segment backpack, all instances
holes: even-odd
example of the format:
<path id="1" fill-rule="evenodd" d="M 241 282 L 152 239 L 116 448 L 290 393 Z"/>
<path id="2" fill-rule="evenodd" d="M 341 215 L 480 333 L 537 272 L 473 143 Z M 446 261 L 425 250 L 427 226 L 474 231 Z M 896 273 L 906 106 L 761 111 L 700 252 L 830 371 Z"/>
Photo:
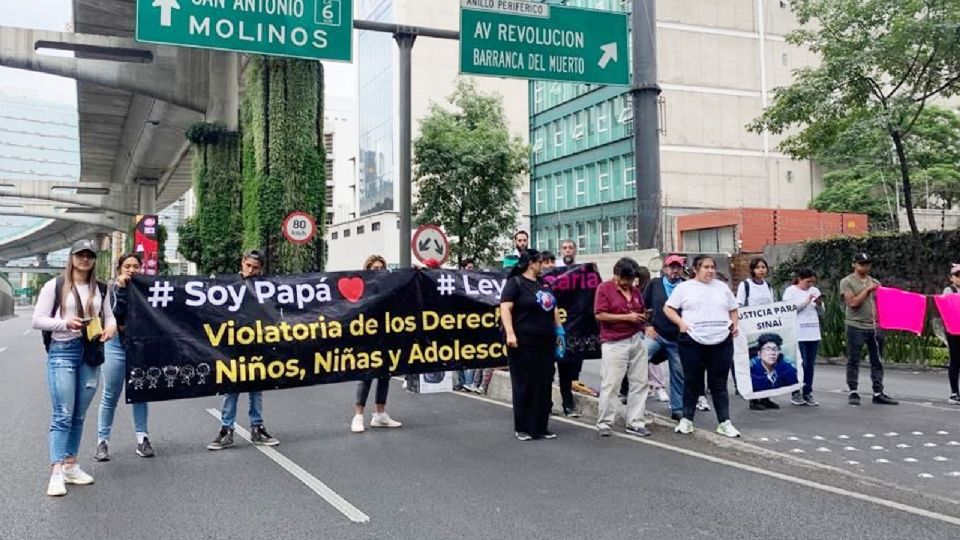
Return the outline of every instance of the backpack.
<path id="1" fill-rule="evenodd" d="M 50 317 L 54 317 L 59 309 L 61 304 L 62 291 L 64 280 L 62 275 L 56 278 L 55 288 L 56 294 L 53 307 L 50 313 Z M 106 283 L 97 280 L 96 283 L 101 296 L 101 313 L 105 302 L 107 287 Z M 49 352 L 49 347 L 52 340 L 52 331 L 43 331 L 41 332 L 45 350 Z"/>

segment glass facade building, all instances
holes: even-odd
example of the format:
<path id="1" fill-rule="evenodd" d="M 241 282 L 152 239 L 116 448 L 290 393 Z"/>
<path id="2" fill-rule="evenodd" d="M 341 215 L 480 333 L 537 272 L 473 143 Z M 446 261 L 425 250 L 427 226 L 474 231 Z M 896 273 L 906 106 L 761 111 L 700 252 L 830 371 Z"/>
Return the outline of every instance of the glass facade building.
<path id="1" fill-rule="evenodd" d="M 390 34 L 380 32 L 360 31 L 358 35 L 359 58 L 363 60 L 357 63 L 359 96 L 358 122 L 359 136 L 359 212 L 361 216 L 383 211 L 394 211 L 394 109 L 394 40 Z M 361 4 L 361 19 L 392 23 L 394 12 L 393 0 L 364 0 Z"/>
<path id="2" fill-rule="evenodd" d="M 35 180 L 78 181 L 80 173 L 80 153 L 78 123 L 78 113 L 75 105 L 46 102 L 0 92 L 0 178 L 15 180 Z M 0 206 L 0 243 L 27 234 L 48 224 L 50 220 L 19 216 L 4 215 Z M 49 254 L 48 260 L 52 264 L 57 263 L 62 254 Z"/>
<path id="3" fill-rule="evenodd" d="M 577 243 L 579 252 L 589 254 L 636 249 L 636 189 L 634 171 L 632 105 L 629 88 L 534 80 L 530 83 L 531 199 L 531 229 L 533 245 L 556 252 L 562 239 L 572 239 Z M 628 13 L 630 3 L 619 0 L 569 0 L 565 5 Z"/>

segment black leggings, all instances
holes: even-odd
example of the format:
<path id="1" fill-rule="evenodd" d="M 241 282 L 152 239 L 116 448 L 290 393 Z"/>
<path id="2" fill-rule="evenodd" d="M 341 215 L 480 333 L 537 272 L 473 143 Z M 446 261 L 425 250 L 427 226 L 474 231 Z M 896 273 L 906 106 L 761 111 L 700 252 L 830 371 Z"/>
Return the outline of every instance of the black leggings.
<path id="1" fill-rule="evenodd" d="M 685 334 L 681 334 L 678 340 L 678 351 L 684 371 L 683 417 L 693 421 L 699 396 L 704 395 L 704 374 L 705 370 L 718 422 L 721 423 L 729 419 L 729 400 L 727 386 L 728 375 L 733 359 L 733 339 L 729 336 L 723 342 L 712 345 L 706 345 L 698 343 Z"/>
<path id="2" fill-rule="evenodd" d="M 359 381 L 357 389 L 357 398 L 356 405 L 360 407 L 365 407 L 367 402 L 373 381 L 372 377 L 367 379 Z M 379 377 L 377 380 L 377 389 L 375 397 L 375 404 L 382 405 L 386 404 L 389 387 L 390 377 Z"/>
<path id="3" fill-rule="evenodd" d="M 554 345 L 551 341 L 538 345 L 522 345 L 517 348 L 508 348 L 509 369 L 511 377 L 515 430 L 537 437 L 546 435 L 549 417 L 552 407 L 552 384 L 554 372 Z"/>
<path id="4" fill-rule="evenodd" d="M 960 379 L 960 336 L 947 334 L 947 339 L 950 357 L 950 361 L 948 369 L 948 377 L 951 390 L 951 394 L 956 394 L 960 393 L 960 389 L 958 389 L 958 379 Z"/>
<path id="5" fill-rule="evenodd" d="M 575 408 L 575 404 L 572 391 L 572 381 L 578 380 L 582 367 L 583 359 L 565 359 L 557 362 L 557 366 L 559 381 L 559 387 L 562 400 L 562 404 L 565 409 L 571 410 Z"/>

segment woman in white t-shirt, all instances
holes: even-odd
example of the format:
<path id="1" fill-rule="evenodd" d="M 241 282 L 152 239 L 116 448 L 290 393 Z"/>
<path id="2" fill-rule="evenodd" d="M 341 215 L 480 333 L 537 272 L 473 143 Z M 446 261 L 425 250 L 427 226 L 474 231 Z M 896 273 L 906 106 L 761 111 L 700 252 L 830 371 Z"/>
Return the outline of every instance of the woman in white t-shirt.
<path id="1" fill-rule="evenodd" d="M 41 288 L 32 318 L 32 328 L 50 333 L 46 368 L 52 406 L 48 440 L 51 469 L 47 492 L 49 496 L 66 496 L 66 484 L 85 485 L 94 483 L 93 477 L 82 470 L 77 461 L 86 412 L 96 393 L 100 370 L 95 354 L 85 358 L 84 350 L 97 338 L 102 344 L 116 336 L 117 328 L 107 287 L 96 280 L 96 246 L 90 240 L 80 240 L 72 246 L 65 270 L 61 276 L 50 280 Z"/>
<path id="2" fill-rule="evenodd" d="M 716 432 L 729 437 L 739 437 L 740 433 L 732 424 L 729 418 L 729 400 L 727 388 L 727 375 L 733 362 L 733 337 L 737 336 L 739 321 L 737 300 L 725 283 L 716 279 L 716 265 L 714 259 L 707 255 L 699 255 L 693 260 L 694 278 L 676 286 L 664 306 L 664 315 L 679 328 L 678 351 L 684 370 L 683 416 L 675 430 L 679 433 L 688 434 L 694 431 L 693 421 L 698 397 L 704 393 L 704 371 L 706 373 L 719 425 Z"/>
<path id="3" fill-rule="evenodd" d="M 755 257 L 749 262 L 750 278 L 742 281 L 738 285 L 736 298 L 740 307 L 761 305 L 776 302 L 771 285 L 765 279 L 769 272 L 769 264 L 761 257 Z M 769 398 L 749 400 L 749 409 L 760 411 L 770 409 L 777 409 L 781 407 Z M 735 373 L 731 372 L 734 382 L 736 389 L 736 380 Z"/>
<path id="4" fill-rule="evenodd" d="M 802 392 L 796 391 L 792 393 L 791 404 L 799 406 L 818 406 L 812 395 L 812 386 L 815 363 L 821 338 L 819 317 L 822 310 L 822 300 L 820 290 L 814 286 L 818 278 L 812 269 L 805 268 L 799 271 L 794 284 L 787 288 L 783 296 L 783 301 L 795 304 L 798 310 L 796 315 L 798 344 L 803 365 L 804 381 Z"/>

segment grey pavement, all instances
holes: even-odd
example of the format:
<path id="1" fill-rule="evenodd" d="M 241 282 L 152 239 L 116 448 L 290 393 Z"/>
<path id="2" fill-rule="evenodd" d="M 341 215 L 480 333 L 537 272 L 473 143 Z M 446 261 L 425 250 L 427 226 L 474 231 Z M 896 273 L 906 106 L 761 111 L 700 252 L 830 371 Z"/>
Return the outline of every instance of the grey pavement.
<path id="1" fill-rule="evenodd" d="M 0 488 L 0 538 L 235 538 L 605 538 L 884 538 L 939 539 L 957 536 L 957 525 L 867 500 L 766 475 L 764 461 L 756 460 L 753 471 L 706 459 L 727 451 L 654 427 L 656 446 L 621 436 L 600 440 L 589 427 L 558 421 L 550 423 L 559 440 L 521 443 L 513 438 L 509 407 L 456 394 L 416 395 L 403 392 L 395 381 L 387 409 L 405 425 L 399 429 L 349 433 L 354 385 L 349 383 L 265 393 L 265 414 L 267 429 L 283 442 L 275 449 L 369 516 L 368 523 L 353 523 L 271 459 L 246 442 L 218 453 L 204 450 L 219 424 L 205 409 L 220 407 L 217 397 L 151 404 L 151 436 L 159 456 L 152 459 L 136 458 L 129 406 L 121 406 L 116 419 L 110 463 L 94 463 L 96 403 L 89 410 L 80 462 L 97 479 L 93 486 L 70 487 L 68 496 L 56 500 L 43 495 L 48 474 L 46 440 L 50 412 L 40 334 L 29 331 L 29 314 L 21 311 L 18 317 L 0 323 L 0 386 L 3 478 Z M 241 398 L 239 422 L 246 423 L 246 397 Z M 696 446 L 684 453 L 671 446 L 674 441 Z"/>
<path id="2" fill-rule="evenodd" d="M 751 411 L 743 398 L 734 397 L 731 385 L 731 419 L 743 434 L 744 440 L 765 448 L 833 466 L 910 489 L 960 500 L 960 406 L 946 403 L 949 388 L 945 370 L 917 371 L 890 369 L 885 370 L 885 391 L 902 402 L 898 407 L 871 404 L 869 368 L 860 368 L 860 384 L 863 406 L 848 406 L 844 366 L 817 365 L 813 390 L 820 407 L 797 407 L 789 404 L 789 395 L 773 398 L 783 408 L 779 410 Z M 584 362 L 581 380 L 595 388 L 600 384 L 599 359 Z M 717 425 L 713 412 L 698 412 L 695 420 L 698 426 L 712 429 Z M 649 399 L 648 410 L 669 417 L 668 404 Z"/>

